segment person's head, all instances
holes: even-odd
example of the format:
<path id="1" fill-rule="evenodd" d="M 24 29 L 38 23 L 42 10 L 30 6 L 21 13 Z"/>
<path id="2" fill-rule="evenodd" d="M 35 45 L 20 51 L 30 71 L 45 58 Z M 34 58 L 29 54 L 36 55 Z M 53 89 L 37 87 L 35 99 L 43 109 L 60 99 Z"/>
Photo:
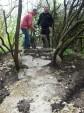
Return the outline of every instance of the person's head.
<path id="1" fill-rule="evenodd" d="M 32 12 L 33 16 L 36 16 L 37 14 L 37 9 L 33 9 Z"/>
<path id="2" fill-rule="evenodd" d="M 45 5 L 44 10 L 45 13 L 49 12 L 49 9 L 47 5 L 46 7 Z"/>

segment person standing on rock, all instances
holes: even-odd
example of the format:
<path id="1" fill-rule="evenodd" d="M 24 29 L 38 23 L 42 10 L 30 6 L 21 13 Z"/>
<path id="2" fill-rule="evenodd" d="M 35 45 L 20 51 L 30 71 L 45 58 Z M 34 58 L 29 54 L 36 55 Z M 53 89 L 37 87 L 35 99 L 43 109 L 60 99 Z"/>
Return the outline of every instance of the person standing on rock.
<path id="1" fill-rule="evenodd" d="M 49 35 L 51 30 L 52 30 L 53 19 L 51 13 L 50 15 L 49 9 L 46 5 L 44 8 L 44 12 L 40 14 L 37 24 L 41 26 L 41 32 L 43 44 L 43 47 L 50 47 L 50 39 Z"/>
<path id="2" fill-rule="evenodd" d="M 37 9 L 33 9 L 32 12 L 28 12 L 23 18 L 21 22 L 21 29 L 24 35 L 25 35 L 24 44 L 24 49 L 30 48 L 30 42 L 29 29 L 34 31 L 35 30 L 33 24 L 33 17 L 37 15 Z"/>

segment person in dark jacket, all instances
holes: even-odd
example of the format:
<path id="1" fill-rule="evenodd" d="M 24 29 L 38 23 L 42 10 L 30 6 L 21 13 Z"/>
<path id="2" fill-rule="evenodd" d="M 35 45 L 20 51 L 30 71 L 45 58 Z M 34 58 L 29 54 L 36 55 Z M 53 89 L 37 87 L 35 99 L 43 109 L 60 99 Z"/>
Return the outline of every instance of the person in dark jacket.
<path id="1" fill-rule="evenodd" d="M 51 27 L 52 29 L 53 20 L 52 16 L 49 12 L 49 8 L 48 7 L 44 7 L 44 12 L 40 14 L 38 21 L 38 23 L 37 24 L 41 26 L 41 32 L 43 44 L 43 47 L 50 47 L 50 36 L 49 38 L 50 31 Z"/>

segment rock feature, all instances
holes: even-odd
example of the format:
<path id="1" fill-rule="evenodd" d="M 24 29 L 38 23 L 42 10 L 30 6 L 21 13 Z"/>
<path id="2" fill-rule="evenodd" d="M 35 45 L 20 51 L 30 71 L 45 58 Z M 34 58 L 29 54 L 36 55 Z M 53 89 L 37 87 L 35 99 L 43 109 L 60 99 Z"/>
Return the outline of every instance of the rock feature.
<path id="1" fill-rule="evenodd" d="M 23 100 L 19 101 L 19 103 L 17 105 L 19 112 L 25 113 L 29 113 L 30 108 L 30 104 L 28 100 Z"/>

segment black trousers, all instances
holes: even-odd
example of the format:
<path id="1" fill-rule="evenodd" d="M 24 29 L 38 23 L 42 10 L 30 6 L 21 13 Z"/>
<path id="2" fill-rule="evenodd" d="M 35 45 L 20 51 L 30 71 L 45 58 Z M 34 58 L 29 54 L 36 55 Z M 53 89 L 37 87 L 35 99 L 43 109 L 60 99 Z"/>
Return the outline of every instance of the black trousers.
<path id="1" fill-rule="evenodd" d="M 42 26 L 41 33 L 42 35 L 45 35 L 45 38 L 43 36 L 42 41 L 43 41 L 43 45 L 46 45 L 46 40 L 47 40 L 47 43 L 48 43 L 48 47 L 50 47 L 50 37 L 49 37 L 50 31 L 49 31 L 49 28 L 44 28 Z M 46 39 L 45 39 L 46 38 Z"/>

